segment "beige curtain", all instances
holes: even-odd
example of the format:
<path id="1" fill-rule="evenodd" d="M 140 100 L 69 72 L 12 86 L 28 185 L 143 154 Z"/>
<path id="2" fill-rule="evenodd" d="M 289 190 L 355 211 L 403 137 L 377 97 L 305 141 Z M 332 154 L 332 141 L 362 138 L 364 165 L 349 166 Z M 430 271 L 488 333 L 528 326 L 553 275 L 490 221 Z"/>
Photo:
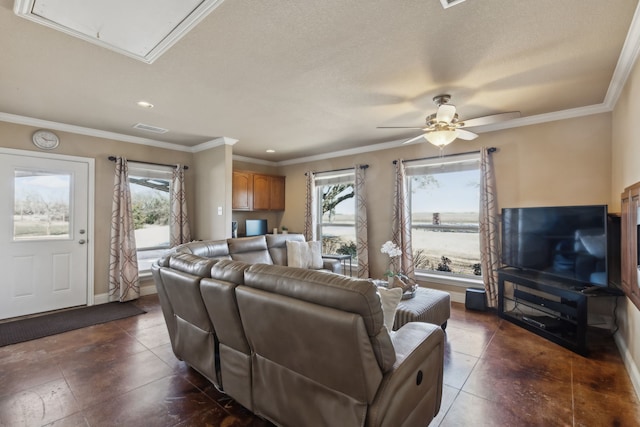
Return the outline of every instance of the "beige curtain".
<path id="1" fill-rule="evenodd" d="M 136 299 L 140 296 L 138 268 L 131 202 L 131 196 L 128 178 L 128 166 L 125 158 L 119 157 L 116 160 L 116 167 L 112 208 L 110 257 L 109 276 L 109 301 L 126 301 Z"/>
<path id="2" fill-rule="evenodd" d="M 313 170 L 306 172 L 306 190 L 305 213 L 304 234 L 306 241 L 313 241 L 316 233 L 315 228 L 317 224 L 316 217 L 316 212 L 314 200 L 315 200 L 315 179 Z"/>
<path id="3" fill-rule="evenodd" d="M 190 230 L 187 212 L 187 207 L 184 178 L 184 167 L 178 164 L 172 172 L 172 178 L 170 200 L 171 207 L 170 224 L 170 246 L 174 247 L 191 240 Z"/>
<path id="4" fill-rule="evenodd" d="M 402 160 L 398 159 L 395 163 L 395 185 L 393 206 L 392 227 L 392 240 L 402 251 L 402 255 L 398 257 L 392 258 L 393 272 L 400 272 L 406 275 L 411 279 L 415 279 L 415 275 L 412 250 L 411 229 L 411 214 L 409 206 L 409 197 L 407 190 L 405 168 Z"/>
<path id="5" fill-rule="evenodd" d="M 367 167 L 362 165 L 355 165 L 355 183 L 356 235 L 356 245 L 358 266 L 357 271 L 357 277 L 362 278 L 369 278 L 368 242 L 368 236 L 367 231 L 368 227 L 366 206 L 367 207 L 365 184 L 365 171 Z"/>
<path id="6" fill-rule="evenodd" d="M 497 270 L 500 266 L 499 239 L 499 222 L 498 218 L 495 179 L 490 151 L 491 152 L 496 149 L 487 149 L 483 148 L 481 151 L 481 160 L 480 167 L 481 177 L 480 200 L 480 226 L 479 224 L 480 240 L 481 263 L 484 286 L 487 294 L 487 302 L 490 307 L 497 307 L 498 299 L 498 285 Z"/>

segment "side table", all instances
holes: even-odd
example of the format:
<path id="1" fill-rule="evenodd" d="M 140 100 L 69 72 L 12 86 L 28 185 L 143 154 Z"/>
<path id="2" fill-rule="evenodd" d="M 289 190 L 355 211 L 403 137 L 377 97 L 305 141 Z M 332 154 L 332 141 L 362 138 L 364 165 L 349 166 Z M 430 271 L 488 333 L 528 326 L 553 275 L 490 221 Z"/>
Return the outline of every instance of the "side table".
<path id="1" fill-rule="evenodd" d="M 351 255 L 347 254 L 323 254 L 322 257 L 324 258 L 338 260 L 342 262 L 343 272 L 344 276 L 346 273 L 347 262 L 348 260 L 349 270 L 349 276 L 352 277 L 352 259 Z"/>

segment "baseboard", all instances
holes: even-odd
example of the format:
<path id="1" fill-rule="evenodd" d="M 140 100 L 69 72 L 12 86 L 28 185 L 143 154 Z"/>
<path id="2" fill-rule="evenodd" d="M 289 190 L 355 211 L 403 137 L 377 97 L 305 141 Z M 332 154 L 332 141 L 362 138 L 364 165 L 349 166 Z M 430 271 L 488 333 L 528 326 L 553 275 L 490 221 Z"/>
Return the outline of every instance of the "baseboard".
<path id="1" fill-rule="evenodd" d="M 149 284 L 140 287 L 140 296 L 156 294 L 157 290 L 153 282 Z M 94 297 L 94 305 L 103 304 L 109 302 L 108 293 L 103 293 L 101 294 L 96 294 Z"/>
<path id="2" fill-rule="evenodd" d="M 632 383 L 636 393 L 636 395 L 640 400 L 640 372 L 632 357 L 630 352 L 624 341 L 621 337 L 619 333 L 615 333 L 614 338 L 615 342 L 622 357 L 627 371 Z"/>

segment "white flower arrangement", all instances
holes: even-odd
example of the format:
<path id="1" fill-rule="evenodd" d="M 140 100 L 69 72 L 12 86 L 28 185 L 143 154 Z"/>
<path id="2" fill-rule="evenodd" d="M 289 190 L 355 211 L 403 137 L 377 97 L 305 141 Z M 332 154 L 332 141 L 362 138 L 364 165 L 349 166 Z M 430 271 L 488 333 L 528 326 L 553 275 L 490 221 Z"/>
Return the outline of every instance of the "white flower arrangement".
<path id="1" fill-rule="evenodd" d="M 381 248 L 381 252 L 386 254 L 390 256 L 392 258 L 402 255 L 402 251 L 396 244 L 391 241 L 388 241 L 383 244 Z"/>
<path id="2" fill-rule="evenodd" d="M 388 241 L 383 244 L 381 248 L 381 252 L 388 255 L 391 259 L 390 269 L 385 272 L 385 276 L 390 277 L 396 276 L 395 275 L 391 268 L 393 265 L 393 259 L 401 255 L 402 255 L 402 251 L 396 244 L 391 241 Z"/>

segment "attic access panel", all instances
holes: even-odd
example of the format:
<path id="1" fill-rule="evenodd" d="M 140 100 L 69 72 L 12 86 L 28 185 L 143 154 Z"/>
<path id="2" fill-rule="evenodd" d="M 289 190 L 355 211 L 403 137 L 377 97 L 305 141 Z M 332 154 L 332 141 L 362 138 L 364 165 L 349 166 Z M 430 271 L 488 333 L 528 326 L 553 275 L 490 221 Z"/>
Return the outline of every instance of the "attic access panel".
<path id="1" fill-rule="evenodd" d="M 150 64 L 154 61 L 225 0 L 34 0 L 15 0 L 14 12 L 19 16 Z"/>

